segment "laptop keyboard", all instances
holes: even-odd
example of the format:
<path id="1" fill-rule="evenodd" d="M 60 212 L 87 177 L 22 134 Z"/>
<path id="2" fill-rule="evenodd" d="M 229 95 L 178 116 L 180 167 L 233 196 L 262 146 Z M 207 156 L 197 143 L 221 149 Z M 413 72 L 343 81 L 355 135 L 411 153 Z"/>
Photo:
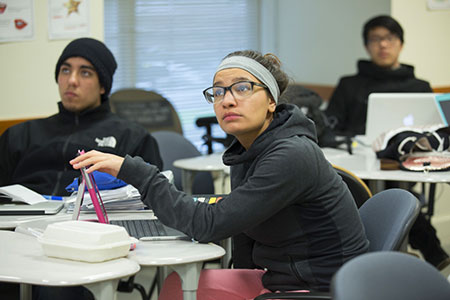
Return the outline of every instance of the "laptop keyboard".
<path id="1" fill-rule="evenodd" d="M 165 229 L 162 223 L 157 219 L 137 219 L 135 220 L 110 220 L 110 224 L 121 226 L 125 228 L 129 234 L 129 235 L 138 239 L 143 237 L 162 236 L 166 236 L 167 234 Z"/>

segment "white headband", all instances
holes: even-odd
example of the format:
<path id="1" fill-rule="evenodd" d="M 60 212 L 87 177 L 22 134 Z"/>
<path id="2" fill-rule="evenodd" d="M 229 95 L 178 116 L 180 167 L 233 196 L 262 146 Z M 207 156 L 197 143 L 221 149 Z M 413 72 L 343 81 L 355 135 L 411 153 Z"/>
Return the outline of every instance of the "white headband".
<path id="1" fill-rule="evenodd" d="M 227 58 L 226 58 L 221 62 L 216 71 L 216 73 L 222 70 L 226 69 L 235 68 L 239 68 L 249 72 L 250 73 L 267 86 L 270 92 L 276 103 L 278 103 L 278 98 L 280 94 L 279 88 L 277 83 L 274 77 L 270 71 L 265 67 L 261 64 L 255 60 L 244 56 L 232 56 Z"/>

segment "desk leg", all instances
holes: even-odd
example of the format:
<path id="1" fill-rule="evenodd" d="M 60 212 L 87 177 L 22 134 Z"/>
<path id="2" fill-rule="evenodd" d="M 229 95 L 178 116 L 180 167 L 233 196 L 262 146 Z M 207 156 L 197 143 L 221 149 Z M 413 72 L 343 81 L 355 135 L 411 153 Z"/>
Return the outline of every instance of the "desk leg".
<path id="1" fill-rule="evenodd" d="M 182 169 L 181 171 L 182 181 L 182 185 L 183 191 L 189 195 L 192 195 L 192 192 L 193 184 L 196 173 L 195 171 L 187 170 Z"/>
<path id="2" fill-rule="evenodd" d="M 225 250 L 225 254 L 221 259 L 221 266 L 223 269 L 227 269 L 229 268 L 229 264 L 231 260 L 232 246 L 232 238 L 230 237 L 231 238 L 227 238 L 221 241 L 222 246 Z"/>
<path id="3" fill-rule="evenodd" d="M 183 300 L 196 300 L 196 295 L 200 274 L 202 267 L 203 262 L 197 262 L 193 263 L 179 265 L 175 265 L 169 266 L 177 272 L 180 277 L 182 286 L 183 294 Z"/>
<path id="4" fill-rule="evenodd" d="M 114 300 L 118 297 L 117 296 L 116 290 L 118 285 L 119 279 L 115 279 L 111 280 L 83 285 L 87 288 L 93 293 L 96 300 Z"/>
<path id="5" fill-rule="evenodd" d="M 32 298 L 32 285 L 23 283 L 21 283 L 20 286 L 20 300 L 31 300 Z"/>
<path id="6" fill-rule="evenodd" d="M 369 188 L 371 191 L 373 195 L 374 195 L 379 192 L 384 190 L 385 188 L 385 182 L 382 180 L 369 180 L 368 182 Z"/>
<path id="7" fill-rule="evenodd" d="M 230 187 L 226 184 L 228 183 L 227 178 L 228 180 L 228 174 L 224 171 L 220 171 L 220 175 L 221 187 L 221 192 L 219 193 L 226 194 L 230 192 Z"/>
<path id="8" fill-rule="evenodd" d="M 435 195 L 436 183 L 430 183 L 428 199 L 428 203 L 427 214 L 428 217 L 430 220 L 434 213 Z"/>

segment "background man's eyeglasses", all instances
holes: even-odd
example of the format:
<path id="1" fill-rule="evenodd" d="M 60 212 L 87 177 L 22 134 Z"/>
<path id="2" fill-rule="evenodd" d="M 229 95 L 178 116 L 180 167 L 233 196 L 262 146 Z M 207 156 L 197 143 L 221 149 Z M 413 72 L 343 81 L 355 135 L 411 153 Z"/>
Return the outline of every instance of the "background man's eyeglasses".
<path id="1" fill-rule="evenodd" d="M 244 100 L 252 95 L 254 90 L 254 86 L 258 86 L 267 89 L 265 85 L 258 83 L 250 81 L 239 81 L 227 87 L 214 86 L 206 89 L 202 92 L 207 102 L 212 104 L 221 102 L 225 98 L 226 91 L 230 91 L 233 96 L 236 100 Z"/>
<path id="2" fill-rule="evenodd" d="M 385 36 L 374 36 L 369 38 L 368 41 L 369 44 L 379 45 L 382 41 L 386 41 L 389 44 L 391 44 L 396 41 L 399 40 L 398 36 L 397 36 L 393 34 L 389 34 Z"/>

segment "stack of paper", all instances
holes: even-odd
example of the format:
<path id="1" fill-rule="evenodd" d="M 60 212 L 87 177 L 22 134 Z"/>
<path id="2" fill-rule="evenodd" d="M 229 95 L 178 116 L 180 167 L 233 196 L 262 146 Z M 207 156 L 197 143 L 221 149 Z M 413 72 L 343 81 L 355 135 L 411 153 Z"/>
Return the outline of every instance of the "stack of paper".
<path id="1" fill-rule="evenodd" d="M 101 190 L 100 195 L 106 210 L 108 211 L 119 210 L 142 210 L 147 208 L 141 200 L 141 196 L 137 189 L 131 185 L 127 185 L 116 189 L 106 190 Z M 84 195 L 83 202 L 81 208 L 82 211 L 94 211 L 94 207 L 92 203 L 91 198 L 87 190 Z M 73 210 L 73 203 L 68 206 L 69 211 Z M 76 198 L 76 193 L 70 197 Z"/>

